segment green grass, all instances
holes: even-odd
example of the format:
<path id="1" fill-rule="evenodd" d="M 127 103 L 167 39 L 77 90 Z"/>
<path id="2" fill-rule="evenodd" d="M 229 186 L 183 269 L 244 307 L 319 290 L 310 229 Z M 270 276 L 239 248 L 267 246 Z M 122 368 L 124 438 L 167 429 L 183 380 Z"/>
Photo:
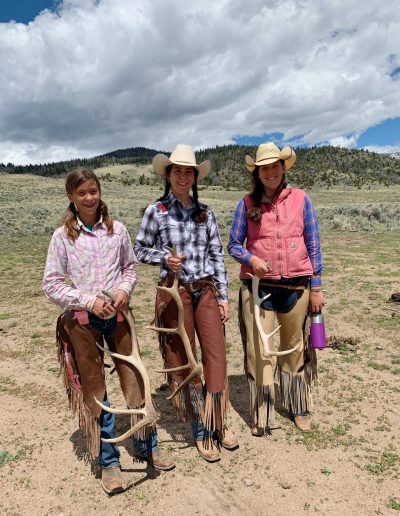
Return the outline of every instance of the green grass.
<path id="1" fill-rule="evenodd" d="M 310 451 L 324 449 L 339 446 L 347 448 L 356 444 L 356 439 L 350 435 L 351 426 L 348 424 L 338 424 L 326 430 L 321 428 L 319 424 L 312 425 L 311 431 L 300 435 L 295 438 L 296 442 L 301 443 Z"/>
<path id="2" fill-rule="evenodd" d="M 389 448 L 380 455 L 380 457 L 377 457 L 374 462 L 368 464 L 365 469 L 370 473 L 374 475 L 383 475 L 387 473 L 397 467 L 399 462 L 399 456 L 395 453 L 394 453 L 392 448 Z"/>
<path id="3" fill-rule="evenodd" d="M 17 456 L 15 455 L 13 455 L 6 451 L 0 451 L 0 466 L 2 466 L 8 462 L 14 461 L 17 460 Z"/>
<path id="4" fill-rule="evenodd" d="M 400 499 L 398 498 L 391 497 L 388 502 L 387 505 L 388 508 L 398 511 L 400 511 Z"/>
<path id="5" fill-rule="evenodd" d="M 390 366 L 387 364 L 383 363 L 379 363 L 371 360 L 371 361 L 368 362 L 367 365 L 372 368 L 379 371 L 390 370 Z"/>

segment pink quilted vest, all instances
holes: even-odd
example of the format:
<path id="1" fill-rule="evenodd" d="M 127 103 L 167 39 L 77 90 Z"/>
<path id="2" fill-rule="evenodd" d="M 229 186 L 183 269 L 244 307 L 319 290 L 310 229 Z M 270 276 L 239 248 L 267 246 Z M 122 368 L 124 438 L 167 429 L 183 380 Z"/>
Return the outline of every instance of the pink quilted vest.
<path id="1" fill-rule="evenodd" d="M 304 240 L 304 225 L 303 218 L 305 193 L 302 189 L 291 188 L 282 190 L 277 199 L 273 202 L 261 203 L 262 216 L 261 221 L 254 222 L 247 219 L 248 226 L 246 248 L 253 254 L 269 262 L 270 272 L 267 277 L 276 281 L 283 277 L 287 278 L 312 275 L 313 271 Z M 254 273 L 251 266 L 241 265 L 240 279 L 250 279 L 246 272 Z M 247 210 L 254 205 L 250 195 L 245 195 L 244 202 Z"/>

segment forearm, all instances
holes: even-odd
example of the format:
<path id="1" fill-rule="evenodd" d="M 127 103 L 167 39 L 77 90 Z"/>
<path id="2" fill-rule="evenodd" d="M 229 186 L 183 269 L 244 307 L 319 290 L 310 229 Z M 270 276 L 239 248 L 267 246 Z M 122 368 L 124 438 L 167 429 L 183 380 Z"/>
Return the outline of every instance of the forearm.
<path id="1" fill-rule="evenodd" d="M 65 283 L 56 281 L 45 284 L 43 288 L 45 294 L 48 299 L 61 308 L 65 310 L 92 310 L 96 297 L 95 295 L 87 294 L 84 293 L 78 289 L 75 289 Z"/>
<path id="2" fill-rule="evenodd" d="M 322 284 L 322 256 L 318 223 L 315 210 L 308 196 L 306 196 L 304 210 L 304 235 L 305 243 L 310 261 L 312 266 L 313 272 L 311 279 L 311 288 L 317 290 L 321 288 Z"/>
<path id="3" fill-rule="evenodd" d="M 167 266 L 167 259 L 170 253 L 160 250 L 149 247 L 147 243 L 142 241 L 138 239 L 134 247 L 134 251 L 139 261 L 146 264 L 157 266 Z"/>
<path id="4" fill-rule="evenodd" d="M 239 202 L 239 203 L 235 211 L 231 228 L 229 241 L 227 249 L 230 256 L 240 263 L 248 266 L 252 255 L 243 245 L 247 235 L 247 223 L 245 205 L 243 200 Z"/>

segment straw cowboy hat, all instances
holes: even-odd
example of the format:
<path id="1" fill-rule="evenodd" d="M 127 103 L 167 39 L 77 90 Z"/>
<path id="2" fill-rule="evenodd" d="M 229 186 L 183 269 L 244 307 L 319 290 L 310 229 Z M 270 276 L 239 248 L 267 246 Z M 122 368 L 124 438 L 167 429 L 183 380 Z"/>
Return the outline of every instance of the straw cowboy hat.
<path id="1" fill-rule="evenodd" d="M 160 154 L 155 155 L 152 161 L 154 171 L 161 176 L 165 176 L 167 166 L 171 164 L 186 166 L 190 166 L 197 169 L 198 173 L 198 180 L 203 179 L 208 173 L 210 169 L 210 161 L 207 160 L 197 165 L 193 147 L 189 145 L 178 144 L 171 154 L 169 158 L 165 155 L 160 153 Z"/>
<path id="2" fill-rule="evenodd" d="M 260 144 L 257 150 L 255 162 L 248 154 L 245 158 L 246 167 L 251 174 L 254 171 L 256 166 L 259 166 L 271 164 L 279 160 L 284 160 L 286 171 L 290 169 L 294 164 L 296 160 L 296 155 L 293 149 L 288 146 L 283 147 L 281 151 L 273 142 L 271 142 Z"/>

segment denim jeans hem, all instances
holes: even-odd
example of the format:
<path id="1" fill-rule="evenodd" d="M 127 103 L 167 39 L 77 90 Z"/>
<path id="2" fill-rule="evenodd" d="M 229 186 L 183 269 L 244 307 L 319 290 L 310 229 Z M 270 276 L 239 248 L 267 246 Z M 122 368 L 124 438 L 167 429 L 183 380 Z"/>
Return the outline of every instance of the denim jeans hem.
<path id="1" fill-rule="evenodd" d="M 106 465 L 99 462 L 99 466 L 103 468 L 104 469 L 112 468 L 120 466 L 120 462 L 118 461 L 114 461 L 110 463 L 107 463 Z"/>

